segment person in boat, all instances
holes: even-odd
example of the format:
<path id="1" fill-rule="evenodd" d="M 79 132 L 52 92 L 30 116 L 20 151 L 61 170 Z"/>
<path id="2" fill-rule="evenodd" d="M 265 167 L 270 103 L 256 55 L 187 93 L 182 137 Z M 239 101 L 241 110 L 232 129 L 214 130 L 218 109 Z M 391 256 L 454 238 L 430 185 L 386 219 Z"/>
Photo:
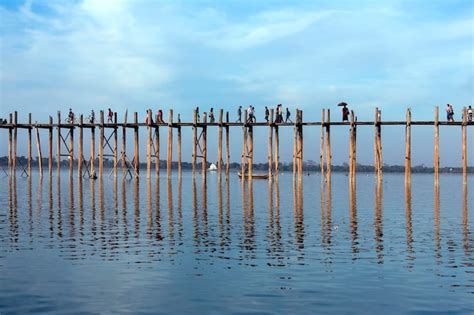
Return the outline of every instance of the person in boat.
<path id="1" fill-rule="evenodd" d="M 268 124 L 269 121 L 269 110 L 267 106 L 265 106 L 265 119 Z"/>
<path id="2" fill-rule="evenodd" d="M 209 112 L 209 117 L 210 123 L 214 123 L 215 122 L 214 111 L 213 113 L 213 108 L 211 108 Z"/>
<path id="3" fill-rule="evenodd" d="M 345 104 L 342 109 L 342 121 L 344 122 L 349 121 L 349 110 Z"/>

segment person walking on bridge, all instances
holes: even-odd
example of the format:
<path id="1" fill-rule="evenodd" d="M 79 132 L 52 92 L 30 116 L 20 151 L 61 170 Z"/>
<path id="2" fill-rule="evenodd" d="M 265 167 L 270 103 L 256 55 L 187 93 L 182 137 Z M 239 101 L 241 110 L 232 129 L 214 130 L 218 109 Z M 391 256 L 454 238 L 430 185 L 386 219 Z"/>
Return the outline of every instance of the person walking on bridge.
<path id="1" fill-rule="evenodd" d="M 242 114 L 242 106 L 239 106 L 237 112 L 237 117 L 238 117 L 236 121 L 236 122 L 240 123 L 243 121 L 241 120 Z"/>

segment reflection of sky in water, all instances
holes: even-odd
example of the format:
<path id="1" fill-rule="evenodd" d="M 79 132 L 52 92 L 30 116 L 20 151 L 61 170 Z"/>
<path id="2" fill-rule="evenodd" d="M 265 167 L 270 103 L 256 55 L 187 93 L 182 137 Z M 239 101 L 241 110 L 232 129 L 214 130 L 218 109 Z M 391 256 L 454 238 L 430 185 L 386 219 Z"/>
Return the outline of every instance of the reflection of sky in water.
<path id="1" fill-rule="evenodd" d="M 432 184 L 432 175 L 413 175 L 411 190 L 404 188 L 403 174 L 385 174 L 382 186 L 377 186 L 372 175 L 358 174 L 356 190 L 351 190 L 346 176 L 334 173 L 331 185 L 321 185 L 319 175 L 311 175 L 295 186 L 291 176 L 284 175 L 271 185 L 265 180 L 243 185 L 233 174 L 229 182 L 210 173 L 205 187 L 199 175 L 193 180 L 191 173 L 185 171 L 181 181 L 177 177 L 135 181 L 116 181 L 106 176 L 103 182 L 72 179 L 64 172 L 59 179 L 44 177 L 42 181 L 35 175 L 30 179 L 17 177 L 16 182 L 6 182 L 0 194 L 0 312 L 98 312 L 102 311 L 161 312 L 232 312 L 262 311 L 282 312 L 320 311 L 324 312 L 363 311 L 369 306 L 374 311 L 390 309 L 394 312 L 419 311 L 472 311 L 473 278 L 472 235 L 468 226 L 473 219 L 472 204 L 462 183 L 462 176 L 442 174 L 438 198 Z M 469 176 L 467 188 L 473 184 Z"/>

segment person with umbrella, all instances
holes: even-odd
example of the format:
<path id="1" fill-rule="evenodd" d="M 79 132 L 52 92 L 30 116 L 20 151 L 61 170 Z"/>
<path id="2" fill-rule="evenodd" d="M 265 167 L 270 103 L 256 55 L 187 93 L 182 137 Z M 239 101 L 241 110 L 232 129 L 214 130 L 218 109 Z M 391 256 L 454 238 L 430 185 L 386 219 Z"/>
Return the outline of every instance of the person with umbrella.
<path id="1" fill-rule="evenodd" d="M 342 110 L 342 121 L 344 122 L 349 121 L 349 112 L 350 114 L 348 107 L 347 109 L 348 104 L 346 102 L 342 102 L 337 105 L 343 107 Z"/>

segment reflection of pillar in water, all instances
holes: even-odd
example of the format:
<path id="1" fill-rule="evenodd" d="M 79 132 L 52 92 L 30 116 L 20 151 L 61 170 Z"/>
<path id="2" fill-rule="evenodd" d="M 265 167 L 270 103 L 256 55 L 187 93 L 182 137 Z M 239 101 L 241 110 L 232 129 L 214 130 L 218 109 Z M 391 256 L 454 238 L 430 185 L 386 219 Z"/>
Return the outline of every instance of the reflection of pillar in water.
<path id="1" fill-rule="evenodd" d="M 16 180 L 16 176 L 10 176 L 9 179 L 9 211 L 10 233 L 10 239 L 13 243 L 17 243 L 18 241 L 18 228 L 17 205 L 17 201 Z"/>
<path id="2" fill-rule="evenodd" d="M 353 259 L 355 260 L 357 258 L 357 254 L 359 251 L 357 244 L 358 244 L 358 234 L 357 211 L 356 188 L 356 186 L 355 181 L 351 180 L 350 181 L 349 195 L 350 209 L 350 223 L 352 242 L 352 251 L 354 255 Z"/>
<path id="3" fill-rule="evenodd" d="M 90 204 L 91 212 L 91 218 L 92 216 L 91 225 L 91 237 L 94 242 L 93 246 L 94 245 L 95 245 L 95 241 L 97 232 L 96 227 L 96 207 L 95 188 L 95 180 L 92 179 L 89 181 L 90 185 L 90 191 L 91 201 L 90 199 L 91 205 Z M 94 246 L 94 250 L 95 250 L 95 246 Z"/>
<path id="4" fill-rule="evenodd" d="M 466 256 L 471 255 L 471 246 L 470 241 L 469 234 L 468 211 L 468 204 L 467 200 L 468 194 L 467 185 L 467 181 L 464 181 L 463 184 L 463 237 L 463 244 L 464 252 Z"/>
<path id="5" fill-rule="evenodd" d="M 155 212 L 156 210 L 155 217 L 156 233 L 155 237 L 157 241 L 161 241 L 163 238 L 163 236 L 161 224 L 161 214 L 160 193 L 160 181 L 158 177 L 156 177 L 155 182 Z"/>
<path id="6" fill-rule="evenodd" d="M 379 175 L 376 181 L 375 192 L 375 218 L 374 222 L 375 236 L 375 248 L 377 255 L 377 261 L 380 265 L 384 262 L 384 257 L 383 252 L 384 248 L 383 243 L 383 211 L 382 207 L 383 189 L 382 182 Z"/>
<path id="7" fill-rule="evenodd" d="M 171 177 L 167 177 L 167 189 L 168 209 L 168 237 L 170 242 L 170 246 L 174 246 L 174 216 L 173 201 L 173 197 L 172 184 Z"/>
<path id="8" fill-rule="evenodd" d="M 135 177 L 133 181 L 134 183 L 134 227 L 135 237 L 138 243 L 140 231 L 140 202 L 139 197 L 140 199 L 139 192 L 139 177 Z"/>
<path id="9" fill-rule="evenodd" d="M 205 244 L 207 244 L 208 230 L 208 218 L 207 197 L 207 180 L 206 176 L 202 176 L 202 186 L 201 184 L 202 191 L 202 221 L 203 229 L 202 236 Z"/>
<path id="10" fill-rule="evenodd" d="M 218 187 L 217 191 L 218 199 L 218 214 L 219 234 L 220 241 L 221 253 L 224 249 L 225 239 L 224 231 L 223 216 L 223 204 L 222 187 L 222 183 L 221 172 L 219 171 L 217 178 L 218 182 L 217 183 Z"/>
<path id="11" fill-rule="evenodd" d="M 69 218 L 70 238 L 74 240 L 75 234 L 75 215 L 74 194 L 74 179 L 72 175 L 73 174 L 70 174 L 69 179 L 69 211 Z"/>
<path id="12" fill-rule="evenodd" d="M 43 176 L 40 175 L 38 179 L 37 194 L 36 198 L 37 214 L 37 224 L 40 226 L 42 226 L 41 220 L 42 216 L 41 213 L 43 206 L 42 200 L 43 198 Z"/>
<path id="13" fill-rule="evenodd" d="M 32 195 L 32 184 L 31 180 L 32 180 L 31 176 L 31 172 L 29 172 L 30 175 L 28 176 L 27 181 L 27 196 L 28 210 L 28 214 L 29 230 L 30 238 L 33 234 L 33 222 Z"/>
<path id="14" fill-rule="evenodd" d="M 177 205 L 178 225 L 178 237 L 180 242 L 182 242 L 183 236 L 183 226 L 182 207 L 182 177 L 180 174 L 178 177 L 178 198 Z"/>
<path id="15" fill-rule="evenodd" d="M 408 255 L 406 260 L 411 261 L 415 258 L 412 256 L 413 252 L 413 235 L 412 225 L 411 192 L 411 184 L 409 181 L 405 183 L 405 196 L 406 218 L 406 232 L 407 252 Z M 407 267 L 411 268 L 414 266 L 410 263 Z"/>
<path id="16" fill-rule="evenodd" d="M 148 212 L 147 231 L 147 237 L 148 239 L 152 239 L 153 231 L 153 214 L 152 199 L 151 182 L 151 178 L 147 176 L 147 204 Z"/>
<path id="17" fill-rule="evenodd" d="M 434 190 L 434 211 L 435 233 L 435 255 L 438 264 L 441 264 L 442 253 L 441 252 L 441 243 L 440 222 L 440 204 L 439 189 L 439 185 L 435 183 Z"/>
<path id="18" fill-rule="evenodd" d="M 78 199 L 79 219 L 79 227 L 80 241 L 83 241 L 84 231 L 83 232 L 84 226 L 84 216 L 83 191 L 83 181 L 82 176 L 78 176 Z"/>
<path id="19" fill-rule="evenodd" d="M 293 179 L 293 188 L 294 210 L 294 218 L 295 240 L 298 249 L 304 249 L 304 221 L 302 203 L 302 180 L 298 179 L 298 180 Z"/>
<path id="20" fill-rule="evenodd" d="M 58 229 L 57 234 L 58 238 L 62 238 L 62 217 L 61 198 L 61 186 L 60 173 L 58 169 L 57 178 L 57 191 L 56 195 L 57 197 L 57 227 Z"/>
<path id="21" fill-rule="evenodd" d="M 193 210 L 193 220 L 194 236 L 194 240 L 195 246 L 199 246 L 200 242 L 199 220 L 197 201 L 197 196 L 196 179 L 195 174 L 193 171 L 192 182 L 192 194 L 193 194 L 192 198 Z"/>
<path id="22" fill-rule="evenodd" d="M 52 176 L 50 173 L 48 184 L 48 191 L 49 211 L 49 222 L 50 238 L 53 238 L 54 234 L 54 220 L 53 201 L 53 189 Z"/>

